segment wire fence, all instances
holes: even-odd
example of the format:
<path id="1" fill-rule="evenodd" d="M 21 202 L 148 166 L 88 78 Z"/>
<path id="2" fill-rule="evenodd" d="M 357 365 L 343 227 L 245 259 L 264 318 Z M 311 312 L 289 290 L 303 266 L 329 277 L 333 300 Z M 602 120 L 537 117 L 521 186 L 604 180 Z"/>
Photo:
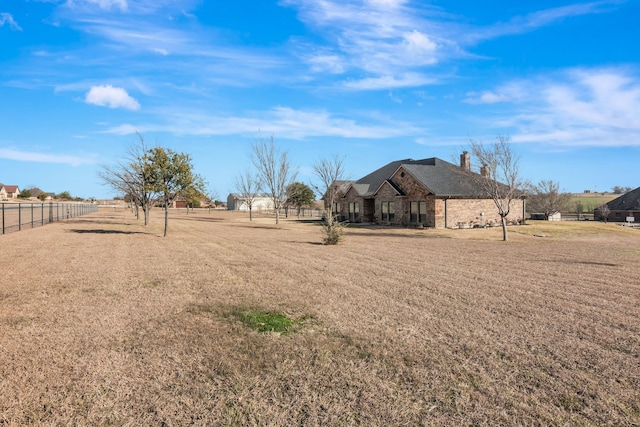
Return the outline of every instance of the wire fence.
<path id="1" fill-rule="evenodd" d="M 1 234 L 5 234 L 45 225 L 49 223 L 61 221 L 71 218 L 90 214 L 98 211 L 98 205 L 87 203 L 3 203 L 0 203 L 1 229 Z"/>

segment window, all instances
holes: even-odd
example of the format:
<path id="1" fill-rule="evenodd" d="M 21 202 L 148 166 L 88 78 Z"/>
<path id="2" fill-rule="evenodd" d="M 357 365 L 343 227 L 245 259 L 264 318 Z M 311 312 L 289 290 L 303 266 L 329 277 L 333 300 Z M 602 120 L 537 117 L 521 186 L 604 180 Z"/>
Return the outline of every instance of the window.
<path id="1" fill-rule="evenodd" d="M 425 224 L 427 216 L 426 213 L 427 209 L 426 208 L 426 201 L 421 201 L 419 202 L 410 202 L 410 222 L 415 223 L 420 223 Z"/>
<path id="2" fill-rule="evenodd" d="M 381 220 L 384 221 L 393 221 L 395 218 L 395 203 L 393 202 L 386 202 L 386 201 L 381 203 Z"/>
<path id="3" fill-rule="evenodd" d="M 339 203 L 334 203 L 333 214 L 335 215 L 339 215 L 341 212 L 341 204 Z"/>
<path id="4" fill-rule="evenodd" d="M 349 221 L 353 222 L 357 222 L 359 219 L 359 211 L 360 213 L 359 207 L 359 203 L 355 202 L 350 202 L 349 205 Z"/>

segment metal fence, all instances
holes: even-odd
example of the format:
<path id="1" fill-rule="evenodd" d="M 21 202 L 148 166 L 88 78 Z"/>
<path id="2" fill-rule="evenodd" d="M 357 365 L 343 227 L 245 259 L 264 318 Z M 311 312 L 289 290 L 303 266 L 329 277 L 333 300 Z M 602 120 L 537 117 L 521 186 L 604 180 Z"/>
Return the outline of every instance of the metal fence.
<path id="1" fill-rule="evenodd" d="M 0 203 L 1 229 L 1 234 L 6 234 L 12 232 L 44 225 L 52 222 L 56 222 L 79 216 L 90 214 L 98 211 L 98 205 L 87 203 L 50 203 Z"/>

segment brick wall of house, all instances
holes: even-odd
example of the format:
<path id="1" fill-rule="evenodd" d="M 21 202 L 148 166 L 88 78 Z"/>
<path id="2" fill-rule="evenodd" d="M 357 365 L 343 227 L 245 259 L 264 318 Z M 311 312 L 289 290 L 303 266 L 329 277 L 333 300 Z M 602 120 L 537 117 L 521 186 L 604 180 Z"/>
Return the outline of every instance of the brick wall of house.
<path id="1" fill-rule="evenodd" d="M 407 196 L 404 199 L 401 207 L 402 211 L 397 211 L 396 214 L 400 216 L 399 220 L 402 225 L 408 225 L 410 217 L 410 202 L 415 201 L 427 201 L 427 223 L 422 225 L 429 227 L 435 227 L 434 216 L 435 210 L 435 206 L 433 198 L 429 196 L 429 192 L 419 183 L 413 178 L 411 174 L 407 172 L 401 166 L 390 179 L 404 191 Z"/>
<path id="2" fill-rule="evenodd" d="M 440 199 L 438 204 L 441 206 L 442 215 L 438 216 L 438 219 L 436 227 L 440 228 L 445 227 L 444 207 L 446 202 L 446 226 L 450 228 L 455 228 L 459 226 L 467 227 L 488 225 L 500 225 L 501 220 L 496 206 L 492 199 L 446 199 Z M 512 200 L 511 205 L 510 212 L 507 218 L 510 221 L 520 221 L 523 217 L 523 200 Z M 483 217 L 480 213 L 484 213 Z"/>
<path id="3" fill-rule="evenodd" d="M 344 220 L 349 219 L 349 203 L 359 203 L 360 213 L 360 217 L 359 221 L 363 220 L 362 219 L 363 202 L 363 198 L 359 196 L 355 190 L 351 189 L 346 193 L 345 197 L 339 199 L 341 211 L 341 215 Z"/>
<path id="4" fill-rule="evenodd" d="M 398 196 L 398 194 L 395 189 L 391 187 L 388 183 L 385 182 L 376 196 L 376 210 L 374 219 L 376 223 L 387 225 L 403 225 L 403 217 L 402 213 L 404 210 L 404 199 Z M 381 215 L 382 211 L 381 204 L 384 202 L 392 202 L 394 207 L 394 217 L 393 221 L 382 221 Z"/>

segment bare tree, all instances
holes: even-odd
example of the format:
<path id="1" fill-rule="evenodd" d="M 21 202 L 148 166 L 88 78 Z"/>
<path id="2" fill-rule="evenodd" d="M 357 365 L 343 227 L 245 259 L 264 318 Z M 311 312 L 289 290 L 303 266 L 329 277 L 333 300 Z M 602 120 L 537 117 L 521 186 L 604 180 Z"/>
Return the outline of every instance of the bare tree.
<path id="1" fill-rule="evenodd" d="M 252 211 L 255 200 L 259 196 L 262 189 L 262 184 L 259 175 L 253 173 L 247 170 L 236 178 L 236 190 L 241 198 L 246 204 L 249 210 L 250 222 L 252 219 Z"/>
<path id="2" fill-rule="evenodd" d="M 537 184 L 527 183 L 526 187 L 528 194 L 528 205 L 530 208 L 530 212 L 538 212 L 543 213 L 546 220 L 548 220 L 550 215 L 556 212 L 559 212 L 566 209 L 572 197 L 570 193 L 560 191 L 559 184 L 551 180 L 542 180 Z"/>
<path id="3" fill-rule="evenodd" d="M 340 193 L 341 182 L 345 180 L 345 171 L 344 158 L 337 155 L 330 159 L 322 159 L 316 162 L 313 166 L 314 173 L 318 177 L 320 182 L 314 186 L 317 192 L 323 195 L 325 208 L 323 228 L 325 234 L 324 243 L 328 245 L 334 245 L 339 243 L 343 238 L 342 226 L 334 214 L 334 208 L 337 198 Z"/>
<path id="4" fill-rule="evenodd" d="M 313 166 L 313 171 L 320 181 L 318 184 L 313 185 L 313 187 L 322 197 L 325 203 L 325 208 L 333 209 L 333 206 L 336 202 L 336 198 L 339 193 L 340 186 L 340 182 L 345 179 L 345 172 L 344 157 L 336 155 L 332 158 L 328 159 L 319 159 Z"/>
<path id="5" fill-rule="evenodd" d="M 610 212 L 610 209 L 607 203 L 600 205 L 596 210 L 597 216 L 598 214 L 599 219 L 607 223 Z"/>
<path id="6" fill-rule="evenodd" d="M 135 209 L 136 218 L 139 218 L 139 208 L 143 209 L 144 219 L 144 224 L 148 226 L 149 220 L 149 213 L 156 200 L 156 194 L 152 185 L 149 167 L 146 154 L 148 149 L 147 148 L 142 135 L 138 133 L 139 141 L 137 145 L 132 145 L 129 149 L 125 159 L 114 167 L 105 166 L 99 174 L 100 178 L 104 184 L 121 193 L 127 199 L 131 202 Z"/>
<path id="7" fill-rule="evenodd" d="M 574 209 L 576 213 L 578 221 L 582 219 L 582 213 L 584 212 L 585 208 L 583 203 L 579 200 L 577 200 L 574 204 Z"/>
<path id="8" fill-rule="evenodd" d="M 275 212 L 275 220 L 277 225 L 279 222 L 280 210 L 286 201 L 287 197 L 286 190 L 289 185 L 295 180 L 297 173 L 292 167 L 286 151 L 281 152 L 276 148 L 273 134 L 268 141 L 261 136 L 252 148 L 252 161 L 257 170 L 264 188 L 272 200 Z"/>
<path id="9" fill-rule="evenodd" d="M 484 195 L 489 197 L 494 201 L 501 219 L 504 241 L 508 241 L 507 226 L 507 216 L 509 215 L 512 201 L 521 197 L 522 193 L 521 189 L 522 185 L 519 175 L 519 158 L 512 152 L 508 136 L 497 135 L 495 142 L 487 146 L 476 140 L 470 139 L 470 150 L 472 154 L 481 164 L 480 174 L 473 174 L 474 178 L 479 185 Z"/>

